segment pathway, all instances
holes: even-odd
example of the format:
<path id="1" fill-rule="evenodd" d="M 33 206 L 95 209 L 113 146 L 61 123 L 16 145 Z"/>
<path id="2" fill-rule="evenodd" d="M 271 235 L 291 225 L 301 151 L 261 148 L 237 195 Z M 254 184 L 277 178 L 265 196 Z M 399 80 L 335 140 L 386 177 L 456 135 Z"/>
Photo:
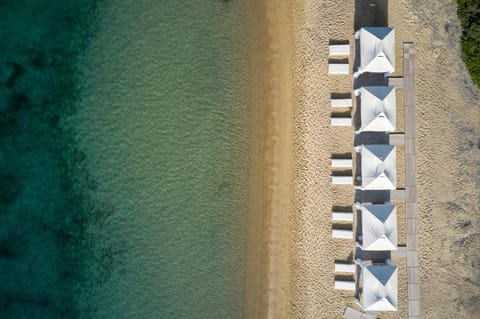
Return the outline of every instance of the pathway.
<path id="1" fill-rule="evenodd" d="M 404 84 L 405 122 L 405 141 L 406 181 L 405 194 L 407 225 L 407 245 L 406 249 L 407 255 L 407 271 L 408 293 L 408 319 L 420 319 L 420 298 L 417 243 L 417 203 L 416 180 L 416 148 L 415 144 L 416 134 L 416 128 L 415 83 L 414 50 L 414 43 L 404 43 Z"/>

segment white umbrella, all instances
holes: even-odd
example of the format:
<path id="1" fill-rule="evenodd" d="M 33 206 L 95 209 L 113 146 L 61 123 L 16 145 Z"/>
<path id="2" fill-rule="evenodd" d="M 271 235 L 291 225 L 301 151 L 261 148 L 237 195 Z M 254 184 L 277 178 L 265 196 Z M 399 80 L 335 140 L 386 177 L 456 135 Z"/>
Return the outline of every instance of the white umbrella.
<path id="1" fill-rule="evenodd" d="M 360 145 L 361 155 L 361 160 L 362 186 L 358 188 L 364 190 L 392 190 L 396 189 L 396 147 L 392 145 L 378 145 Z"/>
<path id="2" fill-rule="evenodd" d="M 360 66 L 356 74 L 357 76 L 365 72 L 380 73 L 392 73 L 395 69 L 395 33 L 393 28 L 387 27 L 366 27 L 368 28 L 363 28 L 356 32 L 355 37 L 360 41 Z"/>
<path id="3" fill-rule="evenodd" d="M 380 205 L 357 205 L 357 208 L 360 208 L 362 213 L 362 243 L 360 246 L 363 250 L 376 251 L 397 250 L 397 224 L 396 207 L 391 204 L 382 204 Z"/>
<path id="4" fill-rule="evenodd" d="M 368 86 L 366 87 L 362 87 L 359 91 L 361 99 L 361 126 L 357 133 L 364 131 L 391 132 L 395 131 L 396 117 L 396 92 L 394 87 L 386 86 Z"/>
<path id="5" fill-rule="evenodd" d="M 366 266 L 361 263 L 358 264 L 362 267 L 363 282 L 362 295 L 363 299 L 361 304 L 360 304 L 365 311 L 397 311 L 398 289 L 398 277 L 397 266 L 392 264 L 375 264 Z"/>

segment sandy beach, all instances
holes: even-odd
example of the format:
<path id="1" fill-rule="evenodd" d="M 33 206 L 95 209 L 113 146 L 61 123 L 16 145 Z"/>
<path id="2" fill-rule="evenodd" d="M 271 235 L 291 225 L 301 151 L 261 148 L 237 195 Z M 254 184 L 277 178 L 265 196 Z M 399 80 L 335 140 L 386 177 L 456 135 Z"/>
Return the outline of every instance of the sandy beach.
<path id="1" fill-rule="evenodd" d="M 329 40 L 353 40 L 356 2 L 317 0 L 289 0 L 279 5 L 267 0 L 257 13 L 266 17 L 260 29 L 263 36 L 254 41 L 252 70 L 258 85 L 251 96 L 265 113 L 256 115 L 267 123 L 262 135 L 265 140 L 266 157 L 263 164 L 257 163 L 258 172 L 264 167 L 263 182 L 265 193 L 255 192 L 250 201 L 251 212 L 261 212 L 250 219 L 258 218 L 253 235 L 250 223 L 249 261 L 250 269 L 247 285 L 246 318 L 341 318 L 346 305 L 355 308 L 353 293 L 344 293 L 333 290 L 333 265 L 336 260 L 352 260 L 353 242 L 334 241 L 331 237 L 331 211 L 333 206 L 350 206 L 353 202 L 353 188 L 349 186 L 332 186 L 330 182 L 331 169 L 329 161 L 332 155 L 353 152 L 353 128 L 331 128 L 329 121 L 331 111 L 329 105 L 330 93 L 351 93 L 353 81 L 351 76 L 333 76 L 327 74 Z M 461 28 L 456 16 L 456 5 L 448 1 L 424 2 L 402 0 L 388 3 L 388 24 L 396 29 L 396 75 L 403 75 L 402 42 L 414 42 L 416 46 L 417 146 L 417 186 L 419 209 L 419 224 L 418 229 L 422 318 L 471 318 L 480 316 L 478 301 L 480 279 L 479 192 L 480 131 L 479 92 L 473 85 L 461 60 L 460 42 Z M 398 312 L 380 314 L 378 318 L 407 318 L 406 260 L 395 260 L 399 268 Z M 399 203 L 399 244 L 405 244 L 405 206 Z M 398 187 L 404 183 L 403 149 L 399 148 L 397 155 Z M 403 131 L 402 91 L 398 90 L 397 131 Z M 260 185 L 258 177 L 250 185 Z M 350 67 L 354 59 L 350 56 Z"/>
<path id="2" fill-rule="evenodd" d="M 294 47 L 290 19 L 290 4 L 286 2 L 279 3 L 264 1 L 249 1 L 250 18 L 251 60 L 250 64 L 252 119 L 252 144 L 249 221 L 246 298 L 245 318 L 288 318 L 289 286 L 290 281 L 289 244 L 290 223 L 288 222 L 293 211 L 293 137 L 294 127 L 292 98 L 293 94 L 293 77 L 292 72 Z M 263 144 L 258 142 L 259 137 L 264 140 Z"/>

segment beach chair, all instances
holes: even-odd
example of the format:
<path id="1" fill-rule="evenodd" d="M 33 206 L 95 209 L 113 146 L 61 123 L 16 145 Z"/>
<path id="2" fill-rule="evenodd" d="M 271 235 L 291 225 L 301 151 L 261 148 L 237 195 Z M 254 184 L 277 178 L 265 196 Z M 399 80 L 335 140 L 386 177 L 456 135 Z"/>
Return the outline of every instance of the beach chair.
<path id="1" fill-rule="evenodd" d="M 331 125 L 334 126 L 352 126 L 352 121 L 351 117 L 331 117 Z"/>
<path id="2" fill-rule="evenodd" d="M 335 44 L 333 45 L 329 45 L 329 55 L 332 56 L 349 55 L 350 53 L 350 45 L 348 44 Z"/>
<path id="3" fill-rule="evenodd" d="M 347 281 L 339 280 L 335 280 L 334 288 L 338 290 L 344 290 L 355 291 L 355 282 L 353 281 Z"/>
<path id="4" fill-rule="evenodd" d="M 331 164 L 332 168 L 351 168 L 352 166 L 352 159 L 331 159 Z"/>
<path id="5" fill-rule="evenodd" d="M 347 273 L 352 274 L 355 272 L 356 266 L 355 264 L 339 263 L 335 263 L 335 265 L 334 272 L 339 273 Z"/>
<path id="6" fill-rule="evenodd" d="M 328 66 L 328 73 L 331 74 L 349 74 L 349 64 L 347 63 L 329 63 Z"/>
<path id="7" fill-rule="evenodd" d="M 351 185 L 353 184 L 353 180 L 352 176 L 332 176 L 332 184 L 335 185 Z"/>
<path id="8" fill-rule="evenodd" d="M 332 229 L 332 236 L 333 238 L 344 239 L 353 239 L 353 232 L 352 230 L 342 229 L 334 229 L 336 228 Z"/>
<path id="9" fill-rule="evenodd" d="M 352 107 L 352 99 L 350 98 L 344 98 L 340 99 L 330 98 L 332 99 L 330 101 L 332 109 L 333 108 Z"/>
<path id="10" fill-rule="evenodd" d="M 333 211 L 332 214 L 332 221 L 337 222 L 343 222 L 341 221 L 349 222 L 353 222 L 353 213 L 351 212 L 343 212 Z"/>

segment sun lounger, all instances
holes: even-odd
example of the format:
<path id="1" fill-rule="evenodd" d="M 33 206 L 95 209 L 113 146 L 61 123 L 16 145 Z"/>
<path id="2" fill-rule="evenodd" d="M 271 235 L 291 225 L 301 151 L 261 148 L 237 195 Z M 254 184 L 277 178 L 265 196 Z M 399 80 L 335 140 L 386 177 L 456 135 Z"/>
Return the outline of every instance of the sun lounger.
<path id="1" fill-rule="evenodd" d="M 355 291 L 355 282 L 353 281 L 349 281 L 335 280 L 335 286 L 334 284 L 335 289 L 342 290 L 344 290 Z"/>
<path id="2" fill-rule="evenodd" d="M 355 271 L 356 266 L 355 264 L 339 263 L 335 263 L 335 267 L 334 272 L 347 273 L 353 274 Z"/>
<path id="3" fill-rule="evenodd" d="M 331 117 L 331 125 L 334 126 L 351 126 L 352 124 L 352 119 L 348 117 Z"/>
<path id="4" fill-rule="evenodd" d="M 333 238 L 348 239 L 353 239 L 353 232 L 352 230 L 340 229 L 332 229 L 332 236 Z"/>
<path id="5" fill-rule="evenodd" d="M 332 97 L 331 102 L 331 107 L 333 108 L 348 107 L 352 107 L 352 100 L 351 98 L 341 99 L 333 99 Z"/>
<path id="6" fill-rule="evenodd" d="M 351 168 L 352 166 L 352 159 L 331 159 L 331 164 L 333 168 Z"/>
<path id="7" fill-rule="evenodd" d="M 353 213 L 351 212 L 343 212 L 333 211 L 332 214 L 332 221 L 338 222 L 339 221 L 345 221 L 352 222 L 353 220 Z"/>
<path id="8" fill-rule="evenodd" d="M 336 45 L 329 45 L 329 54 L 330 56 L 341 55 L 349 55 L 350 53 L 350 45 L 348 44 L 338 44 Z"/>
<path id="9" fill-rule="evenodd" d="M 328 66 L 328 73 L 331 74 L 349 74 L 349 64 L 347 63 L 329 63 Z"/>
<path id="10" fill-rule="evenodd" d="M 353 180 L 352 176 L 332 176 L 332 184 L 337 185 L 351 185 L 353 184 Z"/>

